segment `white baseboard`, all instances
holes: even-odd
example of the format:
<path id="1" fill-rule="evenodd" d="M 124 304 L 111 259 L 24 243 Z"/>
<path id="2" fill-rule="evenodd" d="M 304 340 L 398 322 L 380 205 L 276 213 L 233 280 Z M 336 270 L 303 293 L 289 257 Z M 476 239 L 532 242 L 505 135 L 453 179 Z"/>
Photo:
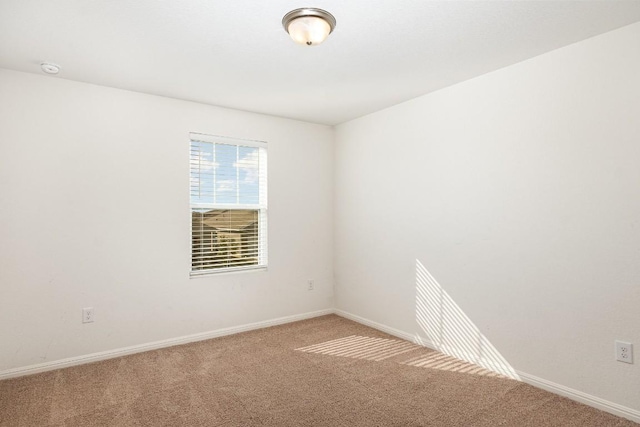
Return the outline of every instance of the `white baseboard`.
<path id="1" fill-rule="evenodd" d="M 353 314 L 342 310 L 337 309 L 333 311 L 335 314 L 348 319 L 372 328 L 389 334 L 408 341 L 418 344 L 421 344 L 415 340 L 415 336 L 411 334 L 405 332 L 373 321 Z M 426 347 L 433 348 L 431 345 L 423 345 Z"/>
<path id="2" fill-rule="evenodd" d="M 516 372 L 522 382 L 584 404 L 618 416 L 640 423 L 640 411 L 614 403 L 562 385 L 516 370 Z M 418 338 L 417 336 L 379 323 L 336 308 L 335 314 L 397 337 L 436 350 L 432 343 Z"/>
<path id="3" fill-rule="evenodd" d="M 335 313 L 332 308 L 318 311 L 289 316 L 258 322 L 179 337 L 95 353 L 67 358 L 53 361 L 0 371 L 0 380 L 39 373 L 79 365 L 90 363 L 137 353 L 195 342 L 239 333 L 298 321 Z"/>
<path id="4" fill-rule="evenodd" d="M 584 404 L 633 421 L 640 423 L 640 411 L 617 404 L 580 391 L 519 371 L 517 372 L 522 381 L 528 384 Z"/>

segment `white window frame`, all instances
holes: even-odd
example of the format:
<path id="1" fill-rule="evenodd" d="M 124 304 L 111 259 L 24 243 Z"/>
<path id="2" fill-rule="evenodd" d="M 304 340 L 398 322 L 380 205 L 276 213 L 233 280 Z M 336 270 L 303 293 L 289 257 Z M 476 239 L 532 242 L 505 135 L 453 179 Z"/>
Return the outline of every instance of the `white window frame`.
<path id="1" fill-rule="evenodd" d="M 239 139 L 235 138 L 193 132 L 189 133 L 189 151 L 193 141 L 228 145 L 239 147 L 252 147 L 259 148 L 259 204 L 232 204 L 210 203 L 191 203 L 191 187 L 189 192 L 190 244 L 190 270 L 189 277 L 194 278 L 215 275 L 258 270 L 266 271 L 268 267 L 268 220 L 267 188 L 268 184 L 267 173 L 267 142 L 254 140 Z M 200 270 L 193 270 L 193 231 L 192 215 L 193 209 L 247 210 L 258 210 L 258 246 L 258 265 L 213 268 Z"/>

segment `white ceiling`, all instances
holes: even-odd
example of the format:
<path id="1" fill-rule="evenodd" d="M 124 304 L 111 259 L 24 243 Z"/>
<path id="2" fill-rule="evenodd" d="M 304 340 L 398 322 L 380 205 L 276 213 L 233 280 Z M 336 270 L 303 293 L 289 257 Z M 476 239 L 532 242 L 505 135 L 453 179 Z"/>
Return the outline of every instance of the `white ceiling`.
<path id="1" fill-rule="evenodd" d="M 63 69 L 57 77 L 319 123 L 337 124 L 569 44 L 640 20 L 640 1 L 452 1 L 398 0 L 152 0 L 0 0 L 0 67 L 40 74 L 41 61 L 57 62 Z M 291 9 L 307 6 L 319 7 L 330 11 L 337 19 L 336 30 L 324 44 L 312 48 L 294 44 L 281 26 L 281 18 Z"/>

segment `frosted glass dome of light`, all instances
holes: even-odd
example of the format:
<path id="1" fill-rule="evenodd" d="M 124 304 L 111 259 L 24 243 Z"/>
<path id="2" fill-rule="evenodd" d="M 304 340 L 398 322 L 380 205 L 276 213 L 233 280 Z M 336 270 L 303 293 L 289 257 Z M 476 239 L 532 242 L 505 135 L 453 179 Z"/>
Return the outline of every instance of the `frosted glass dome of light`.
<path id="1" fill-rule="evenodd" d="M 287 29 L 292 39 L 297 43 L 305 45 L 314 45 L 321 44 L 331 32 L 331 27 L 324 19 L 313 16 L 306 16 L 304 17 L 296 18 L 290 23 Z"/>

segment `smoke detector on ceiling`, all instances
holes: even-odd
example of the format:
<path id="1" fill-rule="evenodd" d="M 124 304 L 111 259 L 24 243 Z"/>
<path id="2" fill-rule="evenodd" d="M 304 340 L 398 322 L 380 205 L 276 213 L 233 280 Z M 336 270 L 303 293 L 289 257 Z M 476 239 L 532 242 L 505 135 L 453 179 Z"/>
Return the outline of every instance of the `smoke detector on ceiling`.
<path id="1" fill-rule="evenodd" d="M 47 62 L 43 62 L 42 64 L 41 62 L 41 67 L 42 71 L 48 74 L 52 74 L 54 75 L 59 73 L 60 69 L 61 68 L 57 65 L 52 63 Z"/>

